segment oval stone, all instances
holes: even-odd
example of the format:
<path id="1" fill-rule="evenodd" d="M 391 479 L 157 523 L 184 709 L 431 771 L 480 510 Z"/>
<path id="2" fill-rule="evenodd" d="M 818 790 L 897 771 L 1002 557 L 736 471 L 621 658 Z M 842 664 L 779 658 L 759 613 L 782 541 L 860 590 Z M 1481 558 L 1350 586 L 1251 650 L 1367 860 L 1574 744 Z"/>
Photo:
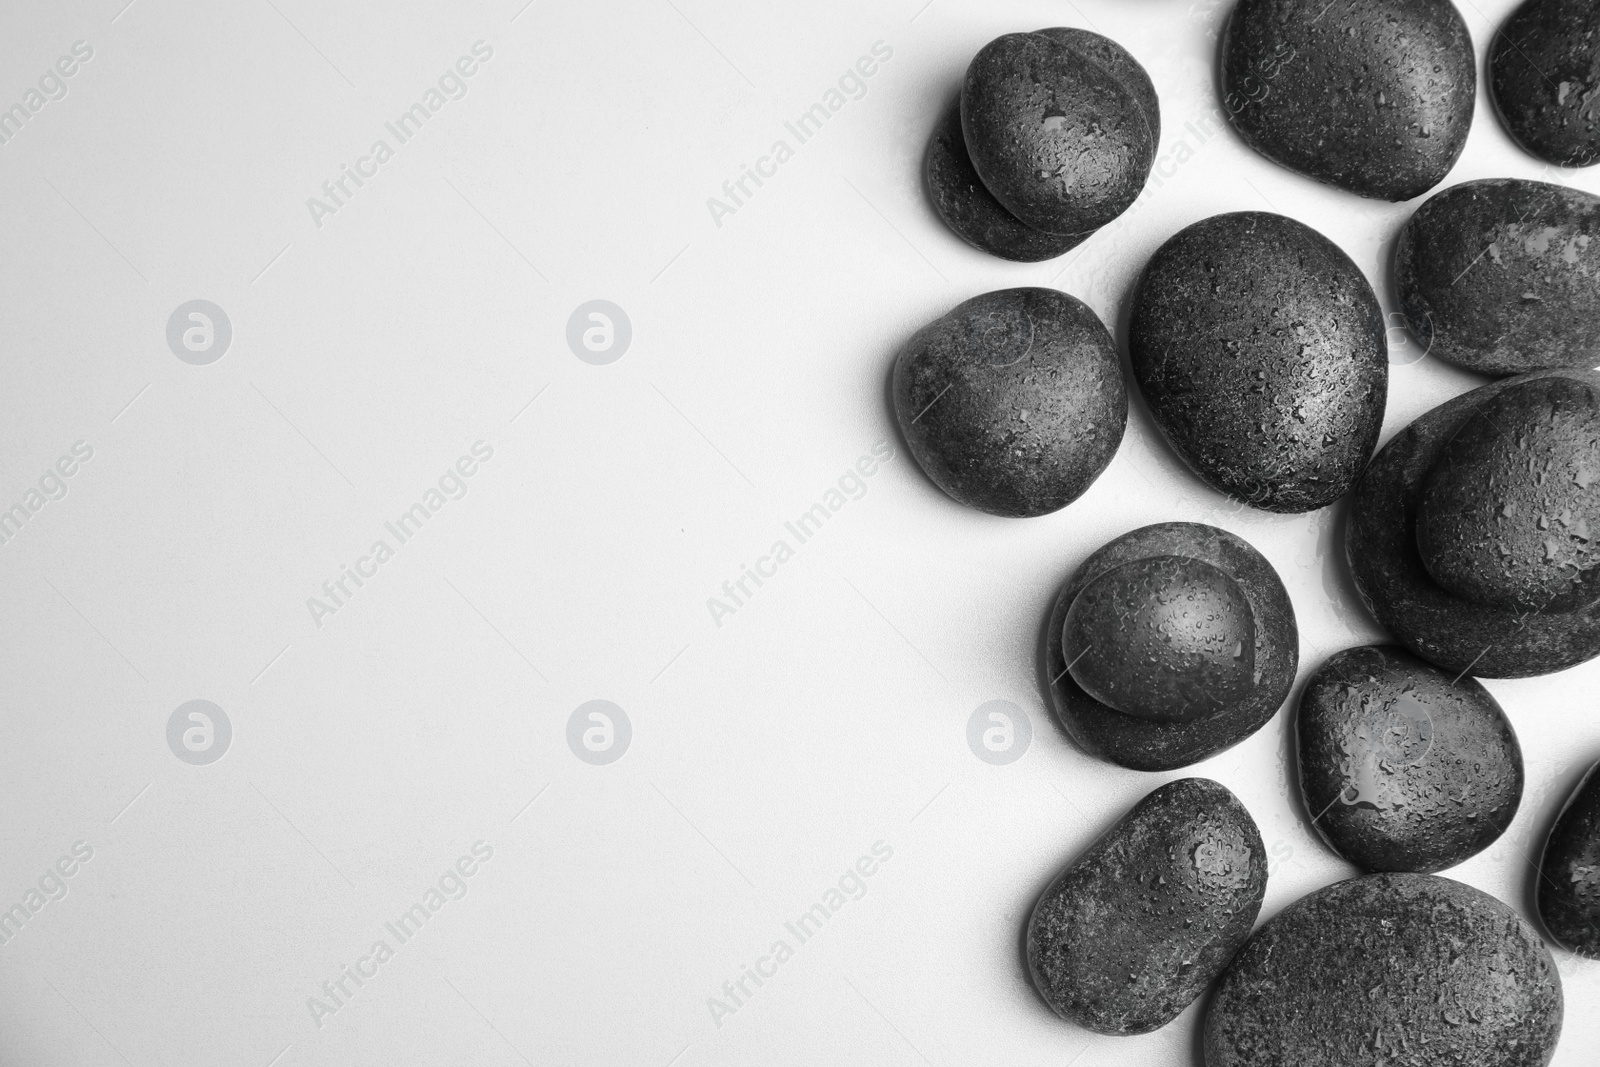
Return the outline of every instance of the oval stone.
<path id="1" fill-rule="evenodd" d="M 1057 290 L 1019 287 L 971 298 L 915 334 L 897 356 L 891 389 L 897 420 L 911 452 L 925 473 L 954 500 L 992 514 L 1015 517 L 1036 516 L 1060 509 L 1081 495 L 1108 465 L 1121 441 L 1126 419 L 1127 395 L 1115 347 L 1104 325 L 1084 303 Z"/>
<path id="2" fill-rule="evenodd" d="M 1067 613 L 1062 640 L 1072 677 L 1087 694 L 1123 714 L 1154 721 L 1185 722 L 1213 715 L 1247 699 L 1254 685 L 1255 628 L 1250 603 L 1240 586 L 1221 569 L 1191 556 L 1153 556 L 1123 564 L 1098 576 L 1081 591 Z"/>
<path id="3" fill-rule="evenodd" d="M 1367 197 L 1400 202 L 1424 193 L 1444 178 L 1463 151 L 1474 109 L 1476 73 L 1472 41 L 1459 11 L 1447 0 L 1240 0 L 1228 18 L 1221 43 L 1223 108 L 1245 141 L 1267 158 L 1291 170 Z"/>
<path id="4" fill-rule="evenodd" d="M 1525 780 L 1521 752 L 1513 727 L 1496 701 L 1473 677 L 1454 678 L 1396 646 L 1367 646 L 1337 652 L 1313 674 L 1301 696 L 1296 731 L 1302 800 L 1315 828 L 1329 848 L 1367 871 L 1435 872 L 1457 864 L 1488 847 L 1503 834 L 1518 810 Z"/>
<path id="5" fill-rule="evenodd" d="M 1253 506 L 1275 512 L 1303 512 L 1323 507 L 1347 492 L 1372 454 L 1381 425 L 1387 395 L 1388 365 L 1382 309 L 1362 273 L 1341 250 L 1313 229 L 1283 216 L 1259 211 L 1216 215 L 1185 228 L 1158 248 L 1133 291 L 1129 338 L 1133 372 L 1158 427 L 1175 452 L 1209 485 Z"/>
<path id="6" fill-rule="evenodd" d="M 1600 197 L 1571 188 L 1519 179 L 1484 179 L 1455 185 L 1429 198 L 1402 228 L 1396 248 L 1394 274 L 1399 303 L 1412 331 L 1429 354 L 1481 374 L 1506 375 L 1553 367 L 1593 367 L 1600 363 Z"/>
<path id="7" fill-rule="evenodd" d="M 1056 877 L 1035 905 L 1027 930 L 1027 954 L 1033 982 L 1047 1003 L 1062 1017 L 1098 1033 L 1120 1035 L 1145 1033 L 1169 1023 L 1202 993 L 1246 939 L 1260 909 L 1267 880 L 1266 855 L 1257 827 L 1246 809 L 1228 789 L 1210 779 L 1188 778 L 1169 783 L 1150 793 L 1075 862 Z"/>
<path id="8" fill-rule="evenodd" d="M 1012 33 L 990 42 L 974 57 L 966 73 L 961 94 L 962 126 L 971 160 L 984 185 L 1008 211 L 1029 226 L 1057 235 L 1089 234 L 1122 213 L 1137 198 L 1153 165 L 1157 140 L 1138 99 L 1115 75 L 1059 40 L 1042 33 Z"/>
<path id="9" fill-rule="evenodd" d="M 1354 1064 L 1428 1064 L 1482 1067 L 1543 1067 L 1554 1053 L 1564 1016 L 1560 976 L 1540 937 L 1509 906 L 1478 890 L 1439 876 L 1385 872 L 1338 883 L 1299 899 L 1255 933 L 1225 971 L 1208 1006 L 1201 1034 L 1205 1067 L 1349 1067 Z"/>
<path id="10" fill-rule="evenodd" d="M 1559 166 L 1588 166 L 1600 161 L 1600 7 L 1591 0 L 1527 0 L 1504 22 L 1490 47 L 1487 73 L 1496 110 L 1509 135 L 1531 155 Z"/>
<path id="11" fill-rule="evenodd" d="M 1600 763 L 1589 770 L 1563 808 L 1553 826 L 1543 852 L 1536 896 L 1537 910 L 1547 930 L 1562 947 L 1589 958 L 1600 958 Z"/>

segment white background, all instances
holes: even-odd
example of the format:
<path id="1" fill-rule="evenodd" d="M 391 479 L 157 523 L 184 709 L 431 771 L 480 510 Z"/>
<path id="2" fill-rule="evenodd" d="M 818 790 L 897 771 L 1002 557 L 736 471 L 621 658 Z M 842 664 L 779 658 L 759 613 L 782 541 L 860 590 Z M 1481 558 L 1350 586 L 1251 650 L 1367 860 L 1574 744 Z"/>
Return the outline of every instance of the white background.
<path id="1" fill-rule="evenodd" d="M 1262 917 L 1352 871 L 1313 838 L 1293 787 L 1288 712 L 1238 747 L 1182 772 L 1143 775 L 1084 758 L 1065 741 L 1043 706 L 1033 664 L 1039 627 L 1060 580 L 1107 538 L 1157 520 L 1207 520 L 1250 539 L 1287 581 L 1301 624 L 1302 677 L 1336 649 L 1379 638 L 1344 576 L 1339 511 L 1292 518 L 1235 510 L 1181 468 L 1136 402 L 1118 457 L 1083 499 L 1045 519 L 999 520 L 956 507 L 919 474 L 894 433 L 884 382 L 898 344 L 963 298 L 1010 285 L 1056 285 L 1115 323 L 1136 270 L 1178 227 L 1227 209 L 1272 209 L 1311 223 L 1349 251 L 1390 307 L 1386 253 L 1412 206 L 1368 202 L 1277 169 L 1225 130 L 1204 143 L 1119 226 L 1054 264 L 1013 265 L 971 251 L 938 223 L 919 184 L 924 140 L 974 52 L 998 33 L 1056 25 L 1088 26 L 1124 43 L 1148 68 L 1161 95 L 1165 153 L 1216 104 L 1212 70 L 1225 0 L 825 1 L 780 7 L 723 0 L 470 0 L 72 1 L 7 6 L 0 20 L 0 103 L 13 103 L 78 39 L 95 55 L 0 153 L 0 503 L 9 506 L 79 439 L 95 454 L 1 552 L 0 908 L 12 905 L 80 838 L 94 856 L 0 953 L 0 1063 L 33 1065 L 722 1064 L 1191 1063 L 1198 1007 L 1148 1037 L 1098 1038 L 1055 1019 L 1031 993 L 1017 952 L 1022 924 L 1045 881 L 1150 788 L 1190 773 L 1216 777 L 1243 798 L 1277 855 Z M 1549 678 L 1487 683 L 1518 726 L 1529 778 L 1521 814 L 1498 844 L 1450 873 L 1529 911 L 1532 868 L 1551 816 L 1600 747 L 1596 663 Z M 305 604 L 479 439 L 495 454 L 436 518 L 320 629 Z M 715 625 L 705 604 L 876 443 L 888 440 L 897 456 L 738 612 Z M 336 1014 L 315 1023 L 306 1002 L 479 839 L 494 858 Z M 306 204 L 479 39 L 494 58 L 335 214 L 315 225 Z M 878 840 L 894 857 L 735 1014 L 715 1024 L 706 1004 Z M 893 58 L 735 214 L 715 225 L 705 201 L 761 154 L 878 40 Z M 1600 173 L 1553 172 L 1512 147 L 1482 93 L 1467 151 L 1450 178 L 1542 176 L 1600 193 Z M 1397 329 L 1385 435 L 1477 380 L 1415 353 Z M 1558 952 L 1569 1004 L 1558 1064 L 1592 1063 L 1600 1049 L 1600 967 Z M 632 747 L 608 767 L 581 763 L 564 740 L 568 715 L 593 698 L 614 700 L 632 720 Z M 235 336 L 221 361 L 191 367 L 167 348 L 167 316 L 194 297 L 225 308 Z M 225 708 L 235 736 L 220 762 L 191 767 L 167 748 L 167 717 L 194 697 Z M 995 698 L 1027 709 L 1035 740 L 1020 762 L 989 766 L 966 746 L 968 715 Z M 626 309 L 634 340 L 611 366 L 581 363 L 564 341 L 568 315 L 594 297 Z M 1462 4 L 1481 56 L 1511 0 Z"/>

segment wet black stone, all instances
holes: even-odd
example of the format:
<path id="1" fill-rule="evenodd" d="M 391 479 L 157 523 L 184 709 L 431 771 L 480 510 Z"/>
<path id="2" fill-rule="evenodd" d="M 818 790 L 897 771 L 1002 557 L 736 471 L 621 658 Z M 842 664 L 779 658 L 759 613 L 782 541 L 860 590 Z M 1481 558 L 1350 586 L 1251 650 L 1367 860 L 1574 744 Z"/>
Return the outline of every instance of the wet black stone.
<path id="1" fill-rule="evenodd" d="M 1536 899 L 1538 912 L 1547 930 L 1562 947 L 1590 958 L 1600 958 L 1600 763 L 1590 769 L 1565 805 L 1552 828 L 1542 856 Z"/>
<path id="2" fill-rule="evenodd" d="M 1075 862 L 1060 873 L 1038 900 L 1027 928 L 1028 961 L 1035 986 L 1059 1016 L 1103 1035 L 1145 1034 L 1170 1022 L 1202 993 L 1246 939 L 1262 904 L 1267 878 L 1266 856 L 1257 827 L 1246 809 L 1228 789 L 1210 779 L 1190 778 L 1168 783 L 1148 795 Z"/>
<path id="3" fill-rule="evenodd" d="M 1236 582 L 1222 570 L 1194 557 L 1154 556 L 1123 564 L 1096 577 L 1078 594 L 1066 616 L 1062 641 L 1072 677 L 1087 694 L 1120 712 L 1138 718 L 1168 722 L 1189 721 L 1215 714 L 1248 698 L 1254 683 L 1254 622 L 1250 602 Z"/>
<path id="4" fill-rule="evenodd" d="M 1401 230 L 1395 257 L 1395 283 L 1402 310 L 1427 353 L 1468 369 L 1496 376 L 1564 366 L 1600 366 L 1600 197 L 1566 187 L 1517 179 L 1486 179 L 1455 185 L 1427 199 Z"/>
<path id="5" fill-rule="evenodd" d="M 1177 454 L 1208 484 L 1255 507 L 1278 512 L 1302 512 L 1326 506 L 1348 490 L 1370 457 L 1380 430 L 1387 393 L 1388 365 L 1382 309 L 1360 270 L 1336 245 L 1298 221 L 1265 212 L 1241 212 L 1214 216 L 1185 228 L 1157 249 L 1134 290 L 1129 335 L 1133 372 L 1158 426 Z"/>
<path id="6" fill-rule="evenodd" d="M 1463 150 L 1473 114 L 1476 74 L 1473 46 L 1463 18 L 1449 0 L 1240 0 L 1228 19 L 1221 44 L 1223 107 L 1244 139 L 1261 154 L 1290 170 L 1367 197 L 1401 201 L 1420 195 L 1445 177 Z"/>
<path id="7" fill-rule="evenodd" d="M 1473 677 L 1456 679 L 1396 646 L 1350 648 L 1333 656 L 1310 678 L 1300 700 L 1297 729 L 1300 786 L 1308 817 L 1329 847 L 1365 871 L 1433 872 L 1457 865 L 1499 839 L 1518 811 L 1524 783 L 1522 756 L 1514 730 L 1497 702 Z"/>
<path id="8" fill-rule="evenodd" d="M 1490 46 L 1487 75 L 1496 109 L 1510 136 L 1533 156 L 1560 166 L 1588 166 L 1600 161 L 1600 7 L 1591 0 L 1528 0 L 1505 21 Z"/>
<path id="9" fill-rule="evenodd" d="M 1600 604 L 1584 601 L 1593 587 L 1588 513 L 1600 488 L 1600 463 L 1583 409 L 1600 405 L 1600 373 L 1562 368 L 1494 381 L 1429 411 L 1392 439 L 1374 459 L 1352 494 L 1346 547 L 1357 589 L 1379 623 L 1407 648 L 1450 673 L 1469 671 L 1480 677 L 1525 677 L 1565 669 L 1600 654 Z M 1547 596 L 1542 611 L 1504 605 L 1536 603 Z M 1457 593 L 1436 580 L 1435 573 L 1449 579 Z M 1488 561 L 1481 572 L 1472 570 L 1474 559 Z"/>
<path id="10" fill-rule="evenodd" d="M 1560 975 L 1539 936 L 1509 906 L 1478 890 L 1439 876 L 1385 872 L 1338 883 L 1299 899 L 1257 931 L 1226 969 L 1208 1006 L 1201 1033 L 1205 1067 L 1350 1067 L 1355 1064 L 1422 1064 L 1459 1067 L 1543 1067 L 1554 1053 L 1564 1016 Z"/>
<path id="11" fill-rule="evenodd" d="M 966 73 L 961 94 L 962 126 L 972 164 L 986 187 L 1007 211 L 1029 226 L 1057 235 L 1086 234 L 1112 220 L 1136 200 L 1153 164 L 1157 140 L 1138 97 L 1118 76 L 1053 36 L 1043 33 L 1012 33 L 990 42 L 975 56 Z"/>
<path id="12" fill-rule="evenodd" d="M 1081 495 L 1108 465 L 1122 439 L 1128 400 L 1115 347 L 1104 325 L 1084 303 L 1057 290 L 1019 287 L 971 298 L 913 335 L 898 355 L 893 376 L 893 401 L 901 432 L 922 470 L 956 501 L 996 515 L 1021 517 L 1041 515 L 1060 509 Z"/>
<path id="13" fill-rule="evenodd" d="M 1287 593 L 1272 566 L 1248 543 L 1228 532 L 1202 524 L 1172 522 L 1140 528 L 1111 541 L 1091 555 L 1064 584 L 1045 623 L 1041 661 L 1044 682 L 1060 724 L 1077 745 L 1089 755 L 1136 770 L 1169 770 L 1189 765 L 1238 743 L 1270 720 L 1288 697 L 1298 662 L 1298 629 Z M 1243 699 L 1206 717 L 1188 722 L 1161 722 L 1122 713 L 1088 694 L 1071 674 L 1063 640 L 1066 620 L 1080 593 L 1111 570 L 1139 560 L 1174 556 L 1202 561 L 1229 576 L 1249 601 L 1254 637 L 1252 682 Z"/>

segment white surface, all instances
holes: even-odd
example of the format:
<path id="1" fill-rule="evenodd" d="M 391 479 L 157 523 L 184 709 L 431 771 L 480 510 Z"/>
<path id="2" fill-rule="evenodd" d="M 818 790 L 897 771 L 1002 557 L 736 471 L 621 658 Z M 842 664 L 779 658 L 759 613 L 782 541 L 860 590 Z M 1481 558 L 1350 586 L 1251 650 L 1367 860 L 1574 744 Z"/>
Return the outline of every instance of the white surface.
<path id="1" fill-rule="evenodd" d="M 1042 883 L 1142 794 L 1183 773 L 1217 777 L 1245 800 L 1277 857 L 1263 915 L 1350 872 L 1311 836 L 1287 774 L 1288 714 L 1230 752 L 1174 775 L 1137 774 L 1084 758 L 1067 744 L 1043 708 L 1032 662 L 1040 619 L 1062 577 L 1110 536 L 1155 520 L 1208 520 L 1249 538 L 1281 571 L 1300 615 L 1303 673 L 1336 649 L 1379 637 L 1346 585 L 1333 517 L 1235 513 L 1178 466 L 1137 407 L 1116 462 L 1079 503 L 1026 523 L 987 518 L 947 502 L 902 453 L 884 401 L 888 363 L 909 332 L 965 297 L 1009 285 L 1056 284 L 1114 321 L 1136 269 L 1176 228 L 1221 210 L 1268 207 L 1312 223 L 1352 254 L 1390 306 L 1383 253 L 1413 205 L 1382 205 L 1316 186 L 1255 156 L 1226 128 L 1201 144 L 1185 128 L 1216 107 L 1211 71 L 1223 0 L 818 2 L 781 8 L 716 0 L 387 2 L 76 0 L 7 7 L 0 19 L 0 99 L 14 100 L 78 39 L 95 54 L 0 153 L 1 314 L 0 499 L 9 505 L 80 439 L 95 454 L 0 553 L 5 743 L 0 749 L 0 907 L 17 901 L 79 839 L 94 855 L 0 952 L 0 1062 L 7 1064 L 317 1064 L 1190 1063 L 1197 1010 L 1141 1039 L 1096 1038 L 1054 1019 L 1031 994 L 1018 961 L 1019 930 Z M 1120 225 L 1056 264 L 1014 266 L 970 251 L 937 222 L 918 181 L 925 137 L 973 52 L 998 33 L 1060 23 L 1107 32 L 1146 64 L 1162 97 L 1166 153 L 1187 136 L 1193 154 Z M 1530 866 L 1552 812 L 1600 747 L 1599 662 L 1548 678 L 1489 684 L 1520 730 L 1530 784 L 1510 833 L 1452 875 L 1527 908 Z M 320 629 L 305 604 L 480 439 L 493 460 Z M 739 611 L 715 625 L 705 603 L 881 440 L 897 455 Z M 305 204 L 480 39 L 494 57 L 320 229 Z M 714 224 L 707 203 L 880 40 L 893 58 L 735 214 Z M 742 1008 L 716 1025 L 707 1004 L 879 840 L 894 856 Z M 1600 173 L 1553 173 L 1511 147 L 1481 92 L 1471 141 L 1450 182 L 1495 174 L 1551 178 L 1600 193 Z M 1559 1064 L 1590 1064 L 1600 1052 L 1600 967 L 1560 954 L 1569 1005 Z M 593 297 L 615 301 L 632 320 L 632 347 L 607 367 L 581 363 L 563 340 L 570 312 Z M 1019 763 L 980 763 L 964 741 L 968 715 L 992 698 L 1028 708 L 1035 740 Z M 607 767 L 580 763 L 564 739 L 569 714 L 595 697 L 617 702 L 632 720 L 632 747 Z M 209 367 L 176 360 L 163 335 L 173 308 L 200 297 L 231 317 L 232 347 Z M 235 736 L 220 762 L 190 767 L 167 748 L 168 716 L 196 697 L 225 708 Z M 1426 359 L 1393 369 L 1387 433 L 1474 381 Z M 384 929 L 480 839 L 494 854 L 413 940 L 400 946 Z M 316 1026 L 306 1000 L 384 937 L 396 951 L 345 1007 Z M 1511 0 L 1461 5 L 1481 53 Z"/>

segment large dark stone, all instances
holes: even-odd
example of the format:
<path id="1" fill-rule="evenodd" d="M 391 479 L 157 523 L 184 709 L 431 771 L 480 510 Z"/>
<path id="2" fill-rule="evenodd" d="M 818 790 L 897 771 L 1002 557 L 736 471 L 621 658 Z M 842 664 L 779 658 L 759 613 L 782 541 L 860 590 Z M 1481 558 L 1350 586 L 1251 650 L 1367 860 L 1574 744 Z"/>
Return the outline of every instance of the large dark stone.
<path id="1" fill-rule="evenodd" d="M 1541 919 L 1552 937 L 1563 947 L 1590 958 L 1600 958 L 1600 763 L 1589 770 L 1561 811 L 1546 842 L 1540 866 L 1536 902 Z"/>
<path id="2" fill-rule="evenodd" d="M 1495 107 L 1509 135 L 1531 155 L 1560 166 L 1588 166 L 1600 161 L 1600 7 L 1591 0 L 1528 0 L 1504 22 L 1489 48 L 1488 75 Z"/>
<path id="3" fill-rule="evenodd" d="M 1240 0 L 1227 21 L 1221 44 L 1222 89 L 1225 109 L 1243 138 L 1262 155 L 1291 170 L 1367 197 L 1403 201 L 1424 193 L 1444 178 L 1463 150 L 1473 114 L 1476 72 L 1472 41 L 1462 17 L 1449 0 Z"/>
<path id="4" fill-rule="evenodd" d="M 1210 779 L 1188 777 L 1151 792 L 1074 863 L 1059 874 L 1037 902 L 1028 926 L 1027 951 L 1033 982 L 1058 1015 L 1098 1033 L 1117 1035 L 1146 1033 L 1170 1022 L 1201 994 L 1246 940 L 1261 906 L 1267 879 L 1266 855 L 1257 827 L 1246 809 L 1228 789 Z"/>
<path id="5" fill-rule="evenodd" d="M 1395 283 L 1402 311 L 1426 353 L 1465 368 L 1494 376 L 1565 366 L 1592 368 L 1600 363 L 1600 198 L 1571 188 L 1518 179 L 1485 179 L 1457 184 L 1429 198 L 1402 228 L 1396 248 Z"/>
<path id="6" fill-rule="evenodd" d="M 1320 509 L 1348 490 L 1372 454 L 1383 419 L 1389 370 L 1382 309 L 1360 270 L 1337 246 L 1301 222 L 1266 212 L 1241 212 L 1214 216 L 1185 228 L 1159 247 L 1134 290 L 1129 336 L 1133 371 L 1158 426 L 1177 454 L 1207 483 L 1254 506 L 1279 513 Z"/>
<path id="7" fill-rule="evenodd" d="M 1434 872 L 1458 864 L 1492 844 L 1509 826 L 1519 807 L 1524 781 L 1522 755 L 1514 730 L 1497 702 L 1473 677 L 1452 677 L 1394 645 L 1346 649 L 1330 658 L 1309 680 L 1300 699 L 1297 728 L 1300 787 L 1307 814 L 1320 836 L 1336 852 L 1366 871 Z"/>
<path id="8" fill-rule="evenodd" d="M 1447 1067 L 1543 1067 L 1554 1054 L 1564 1014 L 1560 976 L 1540 937 L 1510 907 L 1470 886 L 1432 875 L 1386 872 L 1338 883 L 1301 898 L 1256 932 L 1225 971 L 1207 1009 L 1202 1038 L 1205 1067 L 1349 1067 L 1356 1064 L 1421 1064 Z"/>

